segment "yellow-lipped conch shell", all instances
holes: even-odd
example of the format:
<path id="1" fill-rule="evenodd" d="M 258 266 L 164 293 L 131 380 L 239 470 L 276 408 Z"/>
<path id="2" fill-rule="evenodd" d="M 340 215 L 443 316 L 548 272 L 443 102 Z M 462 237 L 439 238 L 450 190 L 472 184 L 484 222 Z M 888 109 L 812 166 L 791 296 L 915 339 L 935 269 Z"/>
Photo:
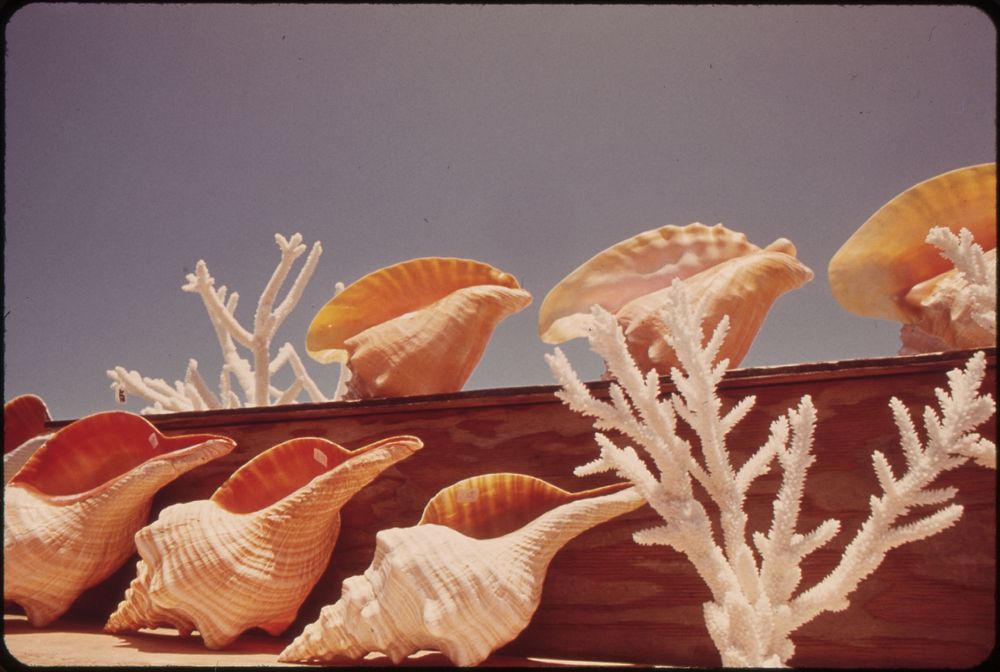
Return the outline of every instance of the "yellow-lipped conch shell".
<path id="1" fill-rule="evenodd" d="M 931 178 L 906 189 L 875 212 L 844 244 L 831 259 L 828 270 L 830 286 L 834 297 L 847 310 L 858 315 L 903 322 L 901 354 L 995 345 L 995 336 L 972 320 L 959 290 L 957 272 L 935 246 L 924 241 L 933 227 L 946 227 L 955 234 L 966 227 L 994 264 L 996 243 L 996 163 L 987 163 L 956 169 Z"/>
<path id="2" fill-rule="evenodd" d="M 531 295 L 520 287 L 515 277 L 484 263 L 467 259 L 432 257 L 411 260 L 374 271 L 345 288 L 325 305 L 314 318 L 307 332 L 306 347 L 310 356 L 323 363 L 339 362 L 351 372 L 343 399 L 353 399 L 453 392 L 460 390 L 479 361 L 499 321 L 531 303 Z"/>
<path id="3" fill-rule="evenodd" d="M 100 582 L 121 566 L 135 551 L 133 536 L 146 522 L 155 492 L 185 472 L 231 451 L 236 445 L 231 438 L 209 434 L 165 436 L 143 417 L 127 412 L 114 411 L 95 414 L 72 422 L 53 434 L 4 487 L 4 598 L 22 605 L 31 624 L 42 627 L 59 617 L 84 590 Z"/>
<path id="4" fill-rule="evenodd" d="M 197 630 L 210 650 L 229 646 L 243 631 L 258 626 L 271 635 L 281 634 L 296 617 L 297 611 L 327 566 L 340 529 L 340 510 L 348 499 L 392 465 L 422 448 L 422 442 L 413 436 L 396 436 L 370 444 L 353 452 L 320 437 L 295 438 L 268 449 L 239 468 L 209 499 L 166 506 L 157 520 L 134 535 L 140 557 L 136 575 L 122 601 L 106 623 L 105 630 L 112 633 L 134 632 L 145 627 L 172 626 L 185 635 Z"/>
<path id="5" fill-rule="evenodd" d="M 575 493 L 567 492 L 534 477 L 517 474 L 490 474 L 469 478 L 441 491 L 428 503 L 421 521 L 415 527 L 386 529 L 377 533 L 375 556 L 368 571 L 344 581 L 340 601 L 321 610 L 319 620 L 309 625 L 278 657 L 285 662 L 357 660 L 374 651 L 382 652 L 396 663 L 420 649 L 439 650 L 458 666 L 479 664 L 501 645 L 511 641 L 526 627 L 539 604 L 546 572 L 553 555 L 573 538 L 597 524 L 640 507 L 644 500 L 626 483 Z"/>
<path id="6" fill-rule="evenodd" d="M 4 403 L 3 423 L 4 439 L 4 484 L 9 481 L 33 453 L 50 437 L 52 433 L 45 433 L 46 423 L 51 419 L 47 407 L 41 398 L 32 394 L 24 394 L 16 397 Z"/>
<path id="7" fill-rule="evenodd" d="M 745 235 L 718 224 L 711 227 L 696 223 L 681 227 L 669 225 L 635 235 L 600 252 L 565 277 L 547 294 L 540 308 L 539 333 L 543 342 L 555 344 L 586 335 L 591 322 L 590 308 L 596 303 L 615 315 L 623 329 L 630 352 L 641 369 L 653 368 L 665 376 L 679 362 L 664 337 L 668 330 L 659 315 L 666 291 L 675 278 L 683 281 L 693 302 L 705 300 L 705 331 L 710 334 L 724 314 L 729 316 L 730 329 L 717 358 L 728 358 L 730 368 L 738 366 L 749 349 L 770 307 L 780 295 L 812 279 L 814 273 L 797 259 L 795 245 L 782 237 L 763 249 L 749 242 Z"/>

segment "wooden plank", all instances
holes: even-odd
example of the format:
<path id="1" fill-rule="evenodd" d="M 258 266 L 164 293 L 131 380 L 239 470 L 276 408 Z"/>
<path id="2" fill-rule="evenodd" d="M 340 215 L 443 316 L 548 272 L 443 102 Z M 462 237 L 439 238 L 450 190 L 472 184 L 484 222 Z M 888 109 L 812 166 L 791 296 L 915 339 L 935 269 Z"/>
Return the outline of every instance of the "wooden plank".
<path id="1" fill-rule="evenodd" d="M 166 433 L 213 431 L 230 435 L 239 443 L 233 454 L 186 474 L 158 494 L 152 515 L 170 503 L 206 498 L 242 463 L 278 442 L 297 436 L 322 436 L 352 448 L 398 433 L 421 436 L 426 448 L 392 468 L 351 500 L 343 511 L 343 527 L 331 564 L 286 634 L 293 636 L 316 617 L 321 607 L 337 600 L 343 578 L 362 572 L 371 560 L 377 530 L 415 524 L 427 500 L 441 488 L 470 475 L 510 470 L 537 476 L 564 488 L 578 490 L 610 482 L 608 475 L 574 478 L 572 469 L 598 455 L 590 422 L 571 412 L 552 395 L 553 386 L 411 398 L 153 416 L 152 421 Z M 848 611 L 822 615 L 795 633 L 795 666 L 971 666 L 985 659 L 995 641 L 995 472 L 968 465 L 945 476 L 941 484 L 958 485 L 965 512 L 958 524 L 935 537 L 899 548 L 855 591 Z M 710 593 L 685 558 L 667 547 L 640 547 L 631 541 L 632 532 L 660 522 L 647 507 L 589 531 L 566 546 L 551 564 L 540 608 L 526 630 L 499 654 L 703 666 L 718 666 L 719 657 L 704 627 L 702 608 Z M 919 427 L 922 406 L 935 403 L 933 388 L 947 386 L 945 372 L 964 363 L 969 352 L 730 371 L 721 388 L 727 402 L 755 393 L 757 406 L 729 437 L 736 465 L 765 440 L 770 422 L 810 393 L 818 410 L 815 456 L 802 509 L 801 529 L 810 529 L 831 516 L 842 521 L 841 534 L 804 564 L 803 586 L 811 585 L 833 568 L 849 538 L 867 515 L 868 497 L 878 491 L 870 460 L 873 449 L 883 451 L 898 470 L 902 464 L 897 433 L 887 401 L 896 395 L 910 408 Z M 134 574 L 134 561 L 86 594 L 71 611 L 70 617 L 101 622 L 114 608 Z M 752 487 L 748 507 L 751 531 L 766 529 L 780 476 L 775 469 Z M 987 389 L 995 388 L 995 349 L 990 349 Z M 607 383 L 592 383 L 595 393 L 606 393 Z M 995 437 L 995 420 L 982 433 Z"/>

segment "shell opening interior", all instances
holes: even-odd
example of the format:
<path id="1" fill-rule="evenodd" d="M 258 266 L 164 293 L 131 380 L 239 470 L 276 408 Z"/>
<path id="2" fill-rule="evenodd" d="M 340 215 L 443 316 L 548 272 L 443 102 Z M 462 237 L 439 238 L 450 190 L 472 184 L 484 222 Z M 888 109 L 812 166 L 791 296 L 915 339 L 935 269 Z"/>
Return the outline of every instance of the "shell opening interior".
<path id="1" fill-rule="evenodd" d="M 26 463 L 9 484 L 21 483 L 29 485 L 42 493 L 53 496 L 74 495 L 94 489 L 130 471 L 147 460 L 218 437 L 213 435 L 193 435 L 166 437 L 158 433 L 153 425 L 140 416 L 126 412 L 110 411 L 89 416 L 73 422 L 56 432 Z"/>
<path id="2" fill-rule="evenodd" d="M 568 492 L 536 477 L 521 474 L 501 473 L 476 476 L 465 479 L 443 489 L 429 501 L 418 524 L 436 524 L 446 526 L 474 539 L 489 539 L 499 537 L 519 529 L 544 513 L 571 501 L 613 493 L 629 487 L 630 483 L 619 483 L 580 492 Z"/>
<path id="3" fill-rule="evenodd" d="M 283 442 L 261 453 L 249 461 L 232 474 L 211 497 L 212 501 L 231 513 L 253 513 L 274 504 L 307 484 L 318 476 L 334 469 L 350 457 L 362 454 L 362 450 L 351 452 L 334 443 L 318 437 L 304 437 Z"/>

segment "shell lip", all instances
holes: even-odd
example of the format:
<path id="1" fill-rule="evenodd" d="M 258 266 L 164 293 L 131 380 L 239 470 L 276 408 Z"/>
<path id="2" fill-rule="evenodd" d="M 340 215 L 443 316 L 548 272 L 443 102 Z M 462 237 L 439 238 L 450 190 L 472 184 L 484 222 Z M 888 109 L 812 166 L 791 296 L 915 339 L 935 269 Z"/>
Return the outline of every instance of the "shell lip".
<path id="1" fill-rule="evenodd" d="M 446 487 L 430 498 L 417 525 L 435 524 L 448 527 L 472 538 L 481 539 L 497 538 L 522 527 L 544 513 L 570 502 L 614 493 L 633 487 L 630 482 L 620 482 L 580 491 L 571 492 L 532 475 L 510 472 L 497 472 L 468 477 Z"/>
<path id="2" fill-rule="evenodd" d="M 181 460 L 203 449 L 206 443 L 220 443 L 228 453 L 235 447 L 236 441 L 223 435 L 209 434 L 165 435 L 144 417 L 125 411 L 104 411 L 81 418 L 57 430 L 25 463 L 7 485 L 22 487 L 55 504 L 66 504 L 93 496 L 110 487 L 120 478 L 131 471 L 156 460 Z M 105 450 L 109 444 L 119 448 L 118 454 Z M 121 447 L 137 449 L 134 454 L 123 451 Z M 75 487 L 82 477 L 83 487 Z M 62 471 L 69 471 L 68 476 L 63 476 Z M 109 440 L 117 443 L 101 443 Z"/>
<path id="3" fill-rule="evenodd" d="M 280 443 L 260 453 L 234 471 L 209 499 L 228 512 L 236 514 L 254 514 L 280 504 L 292 497 L 303 488 L 322 478 L 332 478 L 351 461 L 389 444 L 406 444 L 411 454 L 424 447 L 421 439 L 411 435 L 401 435 L 378 440 L 353 450 L 321 437 L 297 437 Z"/>
<path id="4" fill-rule="evenodd" d="M 372 326 L 431 304 L 456 289 L 481 285 L 497 285 L 513 289 L 522 289 L 515 277 L 485 262 L 459 257 L 418 257 L 380 268 L 368 273 L 352 283 L 328 301 L 314 316 L 307 330 L 305 345 L 308 356 L 321 363 L 345 363 L 349 358 L 345 341 Z M 367 306 L 378 299 L 378 295 L 398 289 L 391 280 L 428 280 L 416 273 L 416 269 L 434 265 L 455 269 L 466 276 L 447 291 L 430 292 L 425 298 L 402 304 L 383 314 L 378 312 L 368 313 Z"/>

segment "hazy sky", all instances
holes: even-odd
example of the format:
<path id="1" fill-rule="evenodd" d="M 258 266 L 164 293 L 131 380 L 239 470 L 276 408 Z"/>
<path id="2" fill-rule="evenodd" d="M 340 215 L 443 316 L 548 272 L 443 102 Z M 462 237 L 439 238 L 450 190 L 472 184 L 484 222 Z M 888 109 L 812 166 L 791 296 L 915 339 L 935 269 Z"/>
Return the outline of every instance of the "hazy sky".
<path id="1" fill-rule="evenodd" d="M 890 355 L 898 350 L 898 325 L 846 314 L 830 295 L 825 269 L 832 254 L 866 218 L 902 189 L 949 169 L 995 160 L 996 29 L 984 12 L 962 6 L 438 6 L 33 4 L 18 10 L 6 24 L 4 397 L 36 392 L 60 420 L 117 407 L 105 371 L 116 364 L 173 382 L 193 356 L 208 379 L 215 380 L 222 362 L 201 298 L 179 289 L 198 259 L 205 259 L 217 282 L 241 293 L 237 317 L 246 325 L 278 258 L 274 232 L 321 241 L 325 252 L 301 302 L 275 337 L 304 353 L 304 330 L 339 280 L 348 283 L 379 267 L 418 256 L 460 256 L 485 261 L 515 275 L 535 299 L 531 306 L 501 323 L 466 389 L 553 384 L 537 334 L 538 307 L 551 286 L 590 256 L 621 239 L 664 224 L 723 223 L 761 246 L 788 236 L 816 278 L 777 301 L 742 366 L 754 366 Z M 584 379 L 598 378 L 601 363 L 580 340 L 563 347 Z M 332 394 L 338 368 L 305 361 L 319 385 Z M 138 411 L 146 402 L 135 398 L 124 408 Z"/>

